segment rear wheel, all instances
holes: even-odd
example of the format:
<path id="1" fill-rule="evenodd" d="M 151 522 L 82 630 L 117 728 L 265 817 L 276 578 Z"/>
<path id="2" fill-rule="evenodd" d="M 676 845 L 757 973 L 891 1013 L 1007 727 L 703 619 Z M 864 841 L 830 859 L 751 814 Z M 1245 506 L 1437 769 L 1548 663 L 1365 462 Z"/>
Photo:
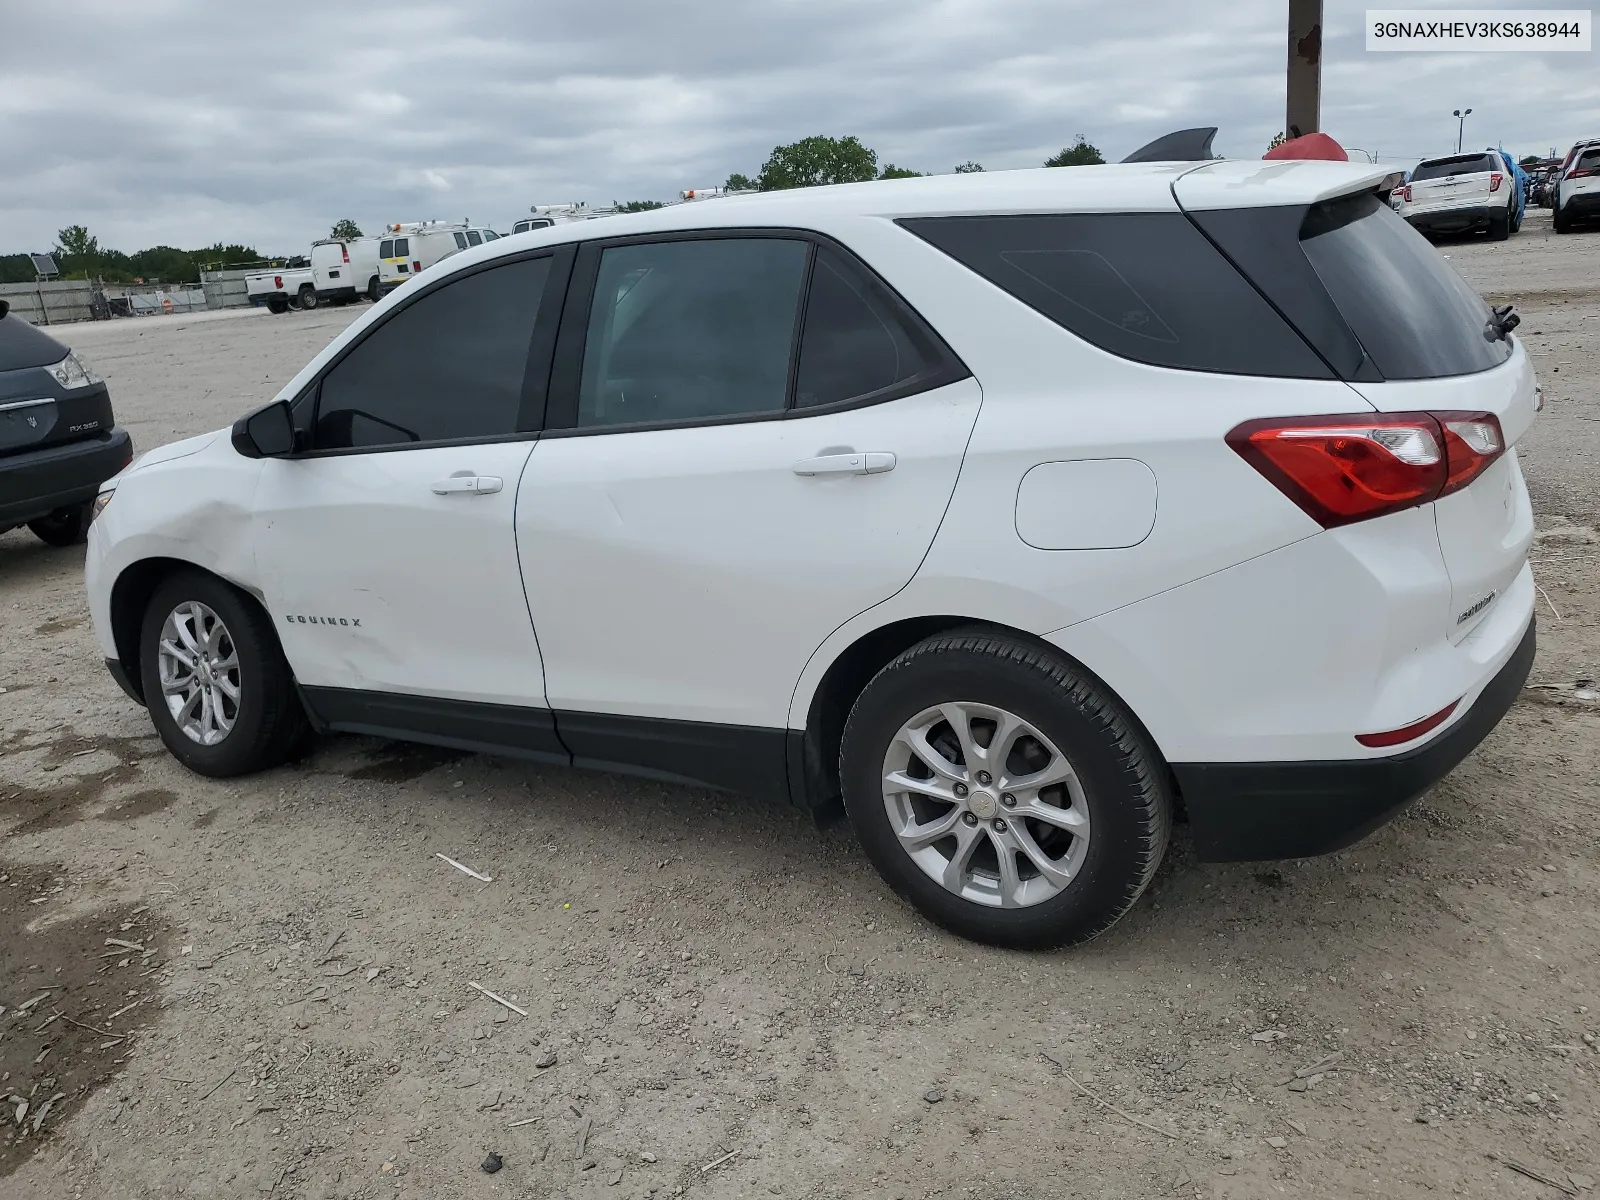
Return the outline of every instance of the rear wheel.
<path id="1" fill-rule="evenodd" d="M 319 298 L 313 285 L 307 284 L 299 288 L 298 299 L 300 307 L 305 310 L 313 310 L 319 305 Z"/>
<path id="2" fill-rule="evenodd" d="M 381 293 L 378 278 L 374 276 L 370 281 L 366 292 L 366 296 L 369 301 L 376 304 L 381 298 Z"/>
<path id="3" fill-rule="evenodd" d="M 1571 232 L 1572 226 L 1570 219 L 1564 215 L 1560 208 L 1555 208 L 1553 212 L 1553 223 L 1554 231 L 1559 234 L 1565 234 Z"/>
<path id="4" fill-rule="evenodd" d="M 281 314 L 289 309 L 290 303 L 287 297 L 274 295 L 268 298 L 266 305 L 270 312 L 276 314 Z"/>
<path id="5" fill-rule="evenodd" d="M 86 540 L 92 509 L 92 501 L 57 509 L 47 516 L 28 523 L 29 529 L 43 541 L 52 546 L 63 547 L 81 543 Z"/>
<path id="6" fill-rule="evenodd" d="M 143 619 L 139 649 L 143 691 L 156 730 L 173 756 L 196 773 L 217 777 L 238 776 L 285 762 L 309 730 L 288 666 L 268 620 L 260 608 L 226 582 L 195 570 L 172 575 L 155 590 Z"/>
<path id="7" fill-rule="evenodd" d="M 1501 241 L 1507 240 L 1511 234 L 1509 212 L 1490 216 L 1488 230 L 1490 240 Z"/>
<path id="8" fill-rule="evenodd" d="M 1107 929 L 1137 901 L 1162 859 L 1170 831 L 1172 805 L 1165 764 L 1132 719 L 1100 686 L 1057 655 L 1020 641 L 977 630 L 931 638 L 900 655 L 871 681 L 853 706 L 844 735 L 840 762 L 845 805 L 865 852 L 893 889 L 936 923 L 975 940 L 1021 948 L 1038 948 L 1086 941 Z"/>

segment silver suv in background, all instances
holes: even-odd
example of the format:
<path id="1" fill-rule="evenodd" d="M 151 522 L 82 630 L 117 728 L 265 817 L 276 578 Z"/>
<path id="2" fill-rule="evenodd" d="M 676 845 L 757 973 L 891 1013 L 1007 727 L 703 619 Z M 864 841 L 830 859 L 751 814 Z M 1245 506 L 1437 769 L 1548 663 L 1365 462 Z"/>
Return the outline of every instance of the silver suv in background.
<path id="1" fill-rule="evenodd" d="M 1493 240 L 1507 240 L 1513 227 L 1515 181 L 1498 155 L 1491 151 L 1479 151 L 1423 161 L 1412 171 L 1410 181 L 1396 191 L 1400 199 L 1399 214 L 1423 234 L 1472 232 L 1484 228 Z"/>
<path id="2" fill-rule="evenodd" d="M 1571 232 L 1579 221 L 1600 220 L 1600 140 L 1575 145 L 1561 173 L 1552 182 L 1553 223 L 1555 231 L 1562 234 Z"/>

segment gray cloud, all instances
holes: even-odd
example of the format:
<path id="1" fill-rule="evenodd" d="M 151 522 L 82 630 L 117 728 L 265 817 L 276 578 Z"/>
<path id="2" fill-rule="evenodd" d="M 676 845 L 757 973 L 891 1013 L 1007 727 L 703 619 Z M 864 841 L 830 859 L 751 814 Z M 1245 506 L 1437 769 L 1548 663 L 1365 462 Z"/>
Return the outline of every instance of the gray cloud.
<path id="1" fill-rule="evenodd" d="M 374 4 L 280 0 L 266 7 L 201 0 L 7 0 L 0 64 L 0 252 L 45 248 L 64 224 L 83 223 L 114 247 L 242 241 L 276 253 L 300 249 L 346 214 L 367 226 L 431 216 L 470 216 L 504 230 L 530 203 L 670 197 L 682 188 L 719 184 L 732 170 L 754 173 L 773 145 L 813 133 L 854 133 L 894 164 L 939 172 L 974 157 L 991 169 L 1036 165 L 1081 131 L 1114 159 L 1167 129 L 1217 123 L 1219 151 L 1254 158 L 1281 125 L 1285 0 L 1243 0 L 1224 6 L 1165 0 L 1115 5 L 1042 0 L 704 0 L 697 5 L 621 0 L 576 5 L 505 0 L 395 0 Z M 1600 134 L 1600 74 L 1592 54 L 1367 54 L 1363 43 L 1363 6 L 1328 0 L 1323 127 L 1346 144 L 1410 158 L 1454 149 L 1453 107 L 1472 105 L 1467 144 L 1501 142 L 1521 155 Z"/>

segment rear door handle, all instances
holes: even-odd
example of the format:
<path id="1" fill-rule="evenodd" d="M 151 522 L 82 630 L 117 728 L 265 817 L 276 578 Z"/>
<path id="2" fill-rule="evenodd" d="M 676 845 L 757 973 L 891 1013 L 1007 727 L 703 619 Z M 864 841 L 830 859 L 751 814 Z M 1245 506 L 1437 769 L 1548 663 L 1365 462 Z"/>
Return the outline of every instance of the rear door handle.
<path id="1" fill-rule="evenodd" d="M 801 460 L 795 463 L 792 469 L 796 475 L 807 476 L 838 474 L 872 474 L 888 472 L 894 469 L 897 463 L 896 454 L 889 452 L 861 452 L 832 454 Z"/>
<path id="2" fill-rule="evenodd" d="M 468 474 L 457 474 L 432 484 L 432 490 L 435 495 L 465 494 L 490 494 L 500 492 L 503 486 L 503 480 L 499 477 Z"/>

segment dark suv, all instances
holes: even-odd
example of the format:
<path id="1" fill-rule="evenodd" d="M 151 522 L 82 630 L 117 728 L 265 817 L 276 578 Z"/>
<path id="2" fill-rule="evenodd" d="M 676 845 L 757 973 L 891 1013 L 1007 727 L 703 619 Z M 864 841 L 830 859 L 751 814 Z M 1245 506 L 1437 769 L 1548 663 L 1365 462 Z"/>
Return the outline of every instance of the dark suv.
<path id="1" fill-rule="evenodd" d="M 99 485 L 122 470 L 132 459 L 132 440 L 126 431 L 115 427 L 108 389 L 66 347 L 19 317 L 7 315 L 10 306 L 0 299 L 0 534 L 23 523 L 50 545 L 67 546 L 84 540 Z"/>

